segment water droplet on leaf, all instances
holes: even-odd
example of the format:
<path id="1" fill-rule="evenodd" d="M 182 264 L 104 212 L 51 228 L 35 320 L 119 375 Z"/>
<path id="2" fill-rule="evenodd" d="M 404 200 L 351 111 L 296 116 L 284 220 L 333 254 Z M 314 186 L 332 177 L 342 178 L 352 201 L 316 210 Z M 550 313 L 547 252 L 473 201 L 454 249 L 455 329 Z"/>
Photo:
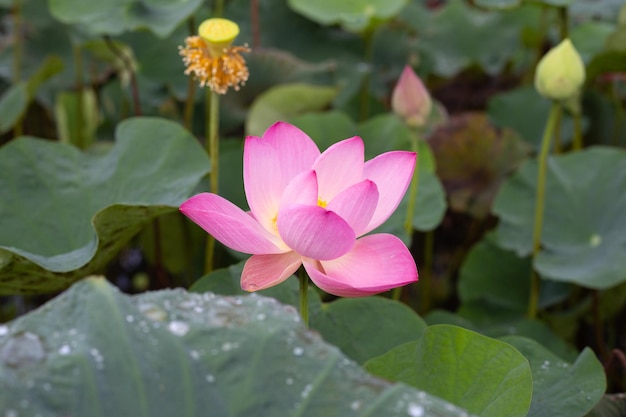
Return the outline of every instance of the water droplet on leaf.
<path id="1" fill-rule="evenodd" d="M 45 352 L 39 336 L 30 332 L 26 332 L 17 335 L 12 338 L 4 345 L 0 351 L 0 357 L 7 366 L 15 368 L 40 362 L 44 358 Z"/>
<path id="2" fill-rule="evenodd" d="M 170 332 L 178 336 L 183 336 L 187 334 L 190 328 L 188 323 L 181 321 L 173 321 L 169 323 L 168 328 Z"/>
<path id="3" fill-rule="evenodd" d="M 410 417 L 422 417 L 424 414 L 424 410 L 423 406 L 417 404 L 411 403 L 408 406 L 407 412 Z"/>

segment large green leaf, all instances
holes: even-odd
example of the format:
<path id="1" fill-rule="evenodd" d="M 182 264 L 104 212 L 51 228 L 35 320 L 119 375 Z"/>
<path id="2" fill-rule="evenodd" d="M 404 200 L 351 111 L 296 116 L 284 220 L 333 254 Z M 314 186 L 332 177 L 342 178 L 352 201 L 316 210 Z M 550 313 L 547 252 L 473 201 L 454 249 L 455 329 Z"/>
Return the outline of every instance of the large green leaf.
<path id="1" fill-rule="evenodd" d="M 510 9 L 518 7 L 522 4 L 522 0 L 476 0 L 475 4 L 480 7 L 487 9 L 499 10 Z"/>
<path id="2" fill-rule="evenodd" d="M 156 118 L 134 118 L 121 123 L 116 132 L 117 142 L 109 154 L 99 156 L 83 153 L 71 146 L 35 138 L 25 137 L 13 141 L 0 149 L 0 200 L 4 202 L 0 207 L 0 252 L 5 260 L 0 263 L 0 293 L 37 292 L 59 290 L 100 268 L 147 222 L 158 215 L 175 210 L 190 194 L 202 176 L 208 172 L 209 163 L 205 153 L 194 137 L 176 123 Z"/>
<path id="3" fill-rule="evenodd" d="M 6 90 L 0 98 L 0 133 L 5 133 L 18 123 L 24 116 L 30 102 L 34 97 L 40 86 L 63 69 L 63 63 L 58 56 L 50 55 L 44 61 L 31 76 L 28 81 L 21 81 L 16 83 Z"/>
<path id="4" fill-rule="evenodd" d="M 529 409 L 532 393 L 532 383 L 531 370 L 527 361 L 517 350 L 505 343 L 456 326 L 444 325 L 437 325 L 426 328 L 420 340 L 402 345 L 377 358 L 373 359 L 366 363 L 365 367 L 374 374 L 390 380 L 404 382 L 437 396 L 445 399 L 482 417 L 524 417 Z"/>
<path id="5" fill-rule="evenodd" d="M 486 238 L 474 246 L 468 254 L 459 272 L 458 290 L 461 303 L 475 303 L 483 305 L 487 304 L 499 308 L 524 313 L 527 309 L 530 290 L 530 284 L 531 262 L 529 258 L 521 258 L 512 253 L 501 248 L 495 244 L 496 240 L 494 234 L 490 233 Z"/>
<path id="6" fill-rule="evenodd" d="M 317 334 L 306 330 L 293 308 L 280 305 L 275 300 L 258 296 L 222 297 L 211 294 L 189 294 L 182 290 L 168 290 L 131 297 L 121 294 L 103 279 L 91 278 L 80 283 L 38 310 L 0 328 L 0 408 L 8 415 L 134 416 L 141 417 L 306 416 L 425 416 L 458 417 L 467 413 L 439 399 L 401 384 L 393 384 L 370 376 L 333 347 L 323 342 Z"/>
<path id="7" fill-rule="evenodd" d="M 538 150 L 541 145 L 541 140 L 551 105 L 550 101 L 540 96 L 532 86 L 524 86 L 502 93 L 494 95 L 488 102 L 488 113 L 491 121 L 496 127 L 513 129 Z M 562 143 L 570 142 L 573 135 L 574 126 L 571 116 L 562 118 L 561 131 Z"/>
<path id="8" fill-rule="evenodd" d="M 23 116 L 27 109 L 30 98 L 28 94 L 28 87 L 27 82 L 23 81 L 14 84 L 4 92 L 0 98 L 0 133 L 5 133 L 15 126 Z"/>
<path id="9" fill-rule="evenodd" d="M 342 299 L 322 304 L 320 297 L 314 287 L 310 285 L 308 295 L 310 326 L 321 334 L 325 340 L 337 346 L 350 358 L 360 363 L 384 353 L 390 349 L 399 345 L 419 338 L 426 325 L 418 315 L 404 304 L 381 297 L 377 297 Z M 201 278 L 192 286 L 191 291 L 198 292 L 208 291 L 224 295 L 241 295 L 246 293 L 240 287 L 240 279 L 243 266 L 243 261 L 227 268 L 217 270 Z M 283 303 L 298 307 L 299 301 L 299 285 L 296 277 L 291 277 L 284 282 L 276 286 L 257 292 L 261 295 L 274 298 Z"/>
<path id="10" fill-rule="evenodd" d="M 562 338 L 557 335 L 542 321 L 525 319 L 520 319 L 518 314 L 503 314 L 503 310 L 489 310 L 489 305 L 475 303 L 468 306 L 462 306 L 456 314 L 445 310 L 434 310 L 424 317 L 428 325 L 441 324 L 452 324 L 466 328 L 494 338 L 513 335 L 523 336 L 537 341 L 565 360 L 575 360 L 577 353 L 574 347 L 566 343 Z"/>
<path id="11" fill-rule="evenodd" d="M 195 282 L 190 289 L 191 292 L 211 292 L 222 295 L 243 295 L 249 293 L 241 289 L 240 280 L 245 261 L 241 261 L 226 268 L 222 268 L 214 271 L 209 274 L 202 277 Z M 273 298 L 284 304 L 292 305 L 297 308 L 299 307 L 299 281 L 295 276 L 291 276 L 281 284 L 256 292 L 259 295 Z M 313 286 L 309 286 L 308 297 L 309 313 L 310 317 L 317 314 L 321 308 L 321 299 L 317 291 Z"/>
<path id="12" fill-rule="evenodd" d="M 564 361 L 533 340 L 517 336 L 509 336 L 499 339 L 512 345 L 517 349 L 529 360 L 533 376 L 533 397 L 528 417 L 582 417 L 598 403 L 602 397 L 606 388 L 606 379 L 603 367 L 591 349 L 585 348 L 573 364 Z"/>
<path id="13" fill-rule="evenodd" d="M 479 65 L 489 74 L 499 74 L 515 54 L 524 54 L 520 33 L 526 27 L 535 26 L 539 15 L 537 8 L 528 6 L 505 12 L 486 12 L 470 5 L 465 1 L 455 0 L 446 3 L 444 7 L 436 8 L 433 12 L 423 9 L 424 18 L 418 20 L 412 19 L 406 20 L 407 24 L 414 28 L 420 36 L 422 43 L 420 47 L 424 53 L 424 60 L 431 63 L 436 74 L 446 77 L 453 76 L 472 64 Z"/>
<path id="14" fill-rule="evenodd" d="M 202 0 L 111 0 L 99 2 L 87 2 L 79 0 L 48 0 L 48 5 L 53 16 L 60 21 L 67 24 L 76 24 L 88 32 L 97 35 L 118 35 L 124 32 L 138 29 L 147 28 L 158 36 L 165 38 L 177 26 L 194 12 L 201 4 Z"/>
<path id="15" fill-rule="evenodd" d="M 340 111 L 321 112 L 309 113 L 293 118 L 289 121 L 300 128 L 310 136 L 322 151 L 326 149 L 333 144 L 341 140 L 354 136 L 356 131 L 356 125 L 346 114 Z"/>
<path id="16" fill-rule="evenodd" d="M 250 108 L 246 122 L 246 133 L 249 135 L 261 136 L 265 130 L 275 122 L 279 120 L 285 120 L 308 112 L 322 110 L 328 106 L 336 95 L 338 91 L 333 87 L 323 86 L 319 86 L 297 83 L 299 84 L 287 84 L 275 86 L 262 94 L 256 99 Z"/>
<path id="17" fill-rule="evenodd" d="M 319 331 L 325 340 L 339 347 L 348 356 L 360 363 L 380 355 L 401 344 L 418 339 L 426 327 L 425 322 L 412 310 L 404 304 L 383 297 L 369 297 L 367 298 L 347 298 L 324 304 L 319 314 L 311 317 L 311 327 Z"/>
<path id="18" fill-rule="evenodd" d="M 624 213 L 626 209 L 626 152 L 606 147 L 593 147 L 581 152 L 550 158 L 548 165 L 543 230 L 541 238 L 542 247 L 535 259 L 534 266 L 545 279 L 575 283 L 588 288 L 605 289 L 624 282 L 626 266 L 626 217 Z M 519 172 L 505 183 L 494 204 L 494 213 L 499 216 L 498 239 L 501 245 L 524 255 L 531 253 L 537 170 L 537 161 L 533 160 L 523 165 Z"/>
<path id="19" fill-rule="evenodd" d="M 314 21 L 324 25 L 339 24 L 348 31 L 361 32 L 368 28 L 375 21 L 389 19 L 399 13 L 408 0 L 321 0 L 317 1 L 297 0 L 289 0 L 288 3 L 293 10 Z"/>
<path id="20" fill-rule="evenodd" d="M 472 247 L 465 260 L 459 272 L 458 291 L 462 306 L 466 312 L 470 309 L 474 309 L 474 317 L 477 309 L 483 309 L 485 316 L 493 315 L 495 310 L 501 312 L 495 316 L 502 319 L 503 314 L 510 313 L 510 317 L 520 318 L 526 313 L 530 291 L 531 261 L 530 257 L 521 258 L 497 245 L 497 239 L 494 232 L 489 232 L 482 240 Z M 548 280 L 541 288 L 539 307 L 547 307 L 566 298 L 569 293 L 569 285 Z"/>

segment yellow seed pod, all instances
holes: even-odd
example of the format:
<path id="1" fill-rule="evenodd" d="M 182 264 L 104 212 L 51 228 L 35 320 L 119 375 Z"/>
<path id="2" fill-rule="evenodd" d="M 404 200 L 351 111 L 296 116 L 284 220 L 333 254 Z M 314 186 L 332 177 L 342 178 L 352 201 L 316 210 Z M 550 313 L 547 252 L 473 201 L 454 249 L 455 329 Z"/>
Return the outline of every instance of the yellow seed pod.
<path id="1" fill-rule="evenodd" d="M 179 52 L 186 67 L 185 74 L 194 76 L 199 82 L 202 87 L 206 86 L 218 94 L 224 94 L 231 88 L 238 90 L 248 80 L 249 72 L 245 60 L 241 54 L 251 50 L 246 46 L 230 46 L 239 33 L 239 28 L 237 24 L 229 20 L 220 18 L 213 18 L 205 21 L 199 26 L 199 36 L 186 37 L 184 46 L 179 47 Z"/>
<path id="2" fill-rule="evenodd" d="M 550 99 L 560 101 L 567 100 L 577 96 L 585 80 L 585 66 L 580 56 L 569 39 L 565 39 L 559 44 L 553 48 L 542 58 L 537 66 L 535 76 L 535 89 L 543 96 Z"/>
<path id="3" fill-rule="evenodd" d="M 198 34 L 206 43 L 211 55 L 215 57 L 222 55 L 225 49 L 229 47 L 234 40 L 239 34 L 239 26 L 234 22 L 227 19 L 219 18 L 211 18 L 201 23 L 198 29 Z"/>

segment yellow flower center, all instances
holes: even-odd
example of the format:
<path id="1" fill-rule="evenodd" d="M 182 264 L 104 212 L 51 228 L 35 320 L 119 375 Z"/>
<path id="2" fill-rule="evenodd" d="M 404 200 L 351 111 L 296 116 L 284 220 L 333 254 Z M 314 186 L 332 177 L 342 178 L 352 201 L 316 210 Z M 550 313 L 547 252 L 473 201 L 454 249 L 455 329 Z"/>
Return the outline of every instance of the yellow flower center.
<path id="1" fill-rule="evenodd" d="M 326 208 L 328 203 L 327 202 L 323 200 L 318 198 L 318 202 L 317 205 L 323 208 Z"/>

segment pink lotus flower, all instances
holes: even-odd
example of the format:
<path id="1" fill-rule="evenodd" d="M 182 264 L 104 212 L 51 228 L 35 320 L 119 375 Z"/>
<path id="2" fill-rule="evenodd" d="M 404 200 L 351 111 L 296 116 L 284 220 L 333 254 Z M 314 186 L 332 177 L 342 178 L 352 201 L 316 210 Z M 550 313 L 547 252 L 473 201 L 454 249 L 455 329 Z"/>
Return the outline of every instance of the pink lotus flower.
<path id="1" fill-rule="evenodd" d="M 416 281 L 418 277 L 415 262 L 405 245 L 395 236 L 388 234 L 364 235 L 382 224 L 398 206 L 412 177 L 416 153 L 399 151 L 385 153 L 364 163 L 364 145 L 361 138 L 353 137 L 334 144 L 321 154 L 314 142 L 303 132 L 290 124 L 279 122 L 269 128 L 261 138 L 252 136 L 246 138 L 244 150 L 244 185 L 250 212 L 245 212 L 224 198 L 210 193 L 197 194 L 182 204 L 180 210 L 223 244 L 237 251 L 252 254 L 245 264 L 241 279 L 242 289 L 249 291 L 261 290 L 282 283 L 303 264 L 312 281 L 326 292 L 340 296 L 357 297 L 381 292 Z"/>

